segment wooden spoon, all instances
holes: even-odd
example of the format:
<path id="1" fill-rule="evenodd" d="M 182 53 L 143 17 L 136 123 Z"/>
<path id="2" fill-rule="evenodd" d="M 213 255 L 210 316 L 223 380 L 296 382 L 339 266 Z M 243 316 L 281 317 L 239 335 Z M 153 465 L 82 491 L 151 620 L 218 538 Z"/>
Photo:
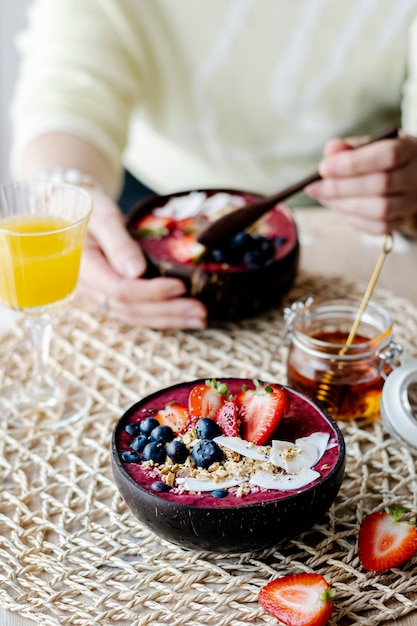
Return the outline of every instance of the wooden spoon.
<path id="1" fill-rule="evenodd" d="M 263 215 L 279 203 L 305 188 L 309 184 L 321 179 L 320 173 L 316 172 L 311 175 L 285 188 L 276 194 L 256 201 L 223 216 L 213 222 L 205 229 L 201 232 L 197 238 L 199 242 L 208 248 L 220 248 L 223 244 L 237 233 L 243 230 L 259 219 Z M 356 149 L 380 140 L 394 138 L 398 136 L 398 130 L 392 127 L 381 132 L 373 136 L 366 142 L 353 149 Z"/>

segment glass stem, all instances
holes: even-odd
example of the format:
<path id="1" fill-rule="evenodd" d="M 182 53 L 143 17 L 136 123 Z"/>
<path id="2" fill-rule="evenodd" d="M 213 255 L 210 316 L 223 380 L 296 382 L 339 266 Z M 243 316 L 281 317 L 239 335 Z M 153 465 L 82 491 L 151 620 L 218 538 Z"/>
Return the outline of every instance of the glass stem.
<path id="1" fill-rule="evenodd" d="M 37 316 L 28 316 L 27 323 L 32 350 L 32 371 L 29 379 L 26 385 L 26 394 L 39 406 L 54 406 L 59 399 L 59 391 L 54 381 L 47 371 L 48 367 L 50 345 L 52 334 L 52 326 L 49 315 L 45 314 Z"/>

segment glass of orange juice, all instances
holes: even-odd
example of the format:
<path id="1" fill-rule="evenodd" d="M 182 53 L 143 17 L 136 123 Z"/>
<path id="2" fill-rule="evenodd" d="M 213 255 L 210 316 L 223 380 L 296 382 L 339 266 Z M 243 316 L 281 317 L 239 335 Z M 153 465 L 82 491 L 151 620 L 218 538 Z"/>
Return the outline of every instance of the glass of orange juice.
<path id="1" fill-rule="evenodd" d="M 53 377 L 47 368 L 52 327 L 49 312 L 71 300 L 76 286 L 87 227 L 93 204 L 91 196 L 83 189 L 72 185 L 33 181 L 0 186 L 0 303 L 26 316 L 32 351 L 32 370 L 27 382 L 13 382 L 0 390 L 1 399 L 10 407 L 9 423 L 21 427 L 29 426 L 55 428 L 74 422 L 88 411 L 91 403 L 90 395 L 83 384 L 70 376 Z"/>

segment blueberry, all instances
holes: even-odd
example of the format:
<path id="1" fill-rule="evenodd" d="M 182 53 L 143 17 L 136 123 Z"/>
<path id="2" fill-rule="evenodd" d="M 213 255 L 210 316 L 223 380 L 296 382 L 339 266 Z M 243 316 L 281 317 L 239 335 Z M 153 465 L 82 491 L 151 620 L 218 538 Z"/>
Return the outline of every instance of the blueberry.
<path id="1" fill-rule="evenodd" d="M 149 417 L 143 420 L 140 424 L 140 433 L 148 437 L 150 437 L 149 436 L 153 429 L 159 426 L 159 422 L 155 418 Z"/>
<path id="2" fill-rule="evenodd" d="M 235 234 L 232 239 L 230 243 L 230 249 L 233 250 L 239 249 L 241 250 L 246 248 L 251 245 L 252 236 L 246 231 L 242 231 Z"/>
<path id="3" fill-rule="evenodd" d="M 288 240 L 284 237 L 277 237 L 274 239 L 274 243 L 275 247 L 279 247 L 280 246 Z"/>
<path id="4" fill-rule="evenodd" d="M 162 481 L 155 481 L 150 485 L 150 489 L 156 492 L 160 492 L 161 493 L 170 491 L 170 487 L 165 483 Z"/>
<path id="5" fill-rule="evenodd" d="M 166 453 L 169 458 L 175 463 L 184 463 L 189 453 L 186 445 L 182 442 L 176 439 L 169 442 L 166 448 Z"/>
<path id="6" fill-rule="evenodd" d="M 244 253 L 243 259 L 243 263 L 250 269 L 254 269 L 260 267 L 263 263 L 264 259 L 262 253 L 258 250 L 250 250 Z"/>
<path id="7" fill-rule="evenodd" d="M 120 454 L 122 462 L 129 463 L 140 463 L 141 461 L 141 457 L 135 452 L 125 451 Z"/>
<path id="8" fill-rule="evenodd" d="M 219 426 L 213 419 L 207 418 L 202 418 L 197 421 L 196 426 L 196 434 L 199 439 L 212 439 L 223 434 Z"/>
<path id="9" fill-rule="evenodd" d="M 211 491 L 211 495 L 215 498 L 223 498 L 227 496 L 228 495 L 228 491 L 224 489 L 219 489 Z"/>
<path id="10" fill-rule="evenodd" d="M 227 261 L 227 254 L 224 250 L 220 249 L 211 249 L 210 251 L 209 258 L 212 262 L 219 263 L 226 263 Z"/>
<path id="11" fill-rule="evenodd" d="M 150 439 L 155 442 L 160 443 L 166 443 L 174 439 L 174 433 L 171 427 L 164 425 L 159 425 L 153 429 L 150 435 Z"/>
<path id="12" fill-rule="evenodd" d="M 209 439 L 202 439 L 195 444 L 192 450 L 191 456 L 196 466 L 201 467 L 205 469 L 217 461 L 219 461 L 222 459 L 223 455 L 221 450 L 217 443 Z"/>
<path id="13" fill-rule="evenodd" d="M 139 435 L 141 426 L 141 422 L 132 422 L 128 424 L 127 424 L 124 429 L 129 435 L 135 436 Z"/>
<path id="14" fill-rule="evenodd" d="M 146 444 L 149 443 L 149 438 L 144 435 L 139 435 L 134 438 L 131 443 L 130 446 L 131 449 L 138 453 L 142 452 Z"/>
<path id="15" fill-rule="evenodd" d="M 275 251 L 275 246 L 273 240 L 266 238 L 264 238 L 260 246 L 261 251 L 265 254 L 265 258 L 269 258 L 274 255 Z"/>
<path id="16" fill-rule="evenodd" d="M 152 461 L 157 464 L 163 464 L 166 459 L 166 453 L 165 446 L 161 443 L 153 442 L 149 442 L 144 448 L 142 454 L 142 461 Z"/>

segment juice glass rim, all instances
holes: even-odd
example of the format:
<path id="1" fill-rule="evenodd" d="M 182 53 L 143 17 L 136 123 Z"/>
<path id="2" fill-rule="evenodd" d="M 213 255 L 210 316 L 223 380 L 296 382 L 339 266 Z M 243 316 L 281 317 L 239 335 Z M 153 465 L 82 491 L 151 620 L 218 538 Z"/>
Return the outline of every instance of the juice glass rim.
<path id="1" fill-rule="evenodd" d="M 10 219 L 9 217 L 0 215 L 0 232 L 10 237 L 39 237 L 39 235 L 45 235 L 61 233 L 76 227 L 90 218 L 93 210 L 93 199 L 90 193 L 86 190 L 76 185 L 68 183 L 57 183 L 53 181 L 46 181 L 34 179 L 31 180 L 0 184 L 0 194 L 6 189 L 42 186 L 51 189 L 55 188 L 64 189 L 68 189 L 74 191 L 88 200 L 89 206 L 82 217 L 72 220 L 67 224 L 60 227 L 43 231 L 33 232 L 17 232 L 1 226 L 2 222 Z M 57 214 L 22 212 L 19 216 L 15 215 L 11 218 L 22 217 L 35 216 L 65 217 Z"/>

